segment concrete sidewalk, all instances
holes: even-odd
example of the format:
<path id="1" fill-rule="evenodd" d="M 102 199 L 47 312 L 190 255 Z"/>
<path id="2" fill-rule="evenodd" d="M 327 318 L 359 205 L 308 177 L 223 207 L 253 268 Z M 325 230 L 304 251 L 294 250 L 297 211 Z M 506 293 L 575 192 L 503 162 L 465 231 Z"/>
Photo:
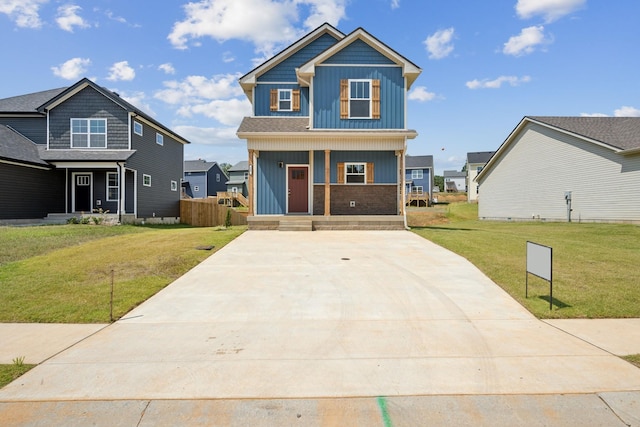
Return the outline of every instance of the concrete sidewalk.
<path id="1" fill-rule="evenodd" d="M 537 320 L 467 261 L 407 231 L 367 231 L 295 233 L 248 231 L 119 321 L 50 359 L 0 391 L 0 421 L 24 412 L 31 416 L 26 424 L 37 425 L 39 410 L 82 414 L 129 413 L 140 425 L 153 424 L 154 415 L 173 414 L 174 420 L 205 414 L 229 415 L 229 422 L 217 425 L 272 425 L 294 413 L 301 416 L 281 424 L 332 425 L 325 420 L 344 420 L 347 414 L 360 414 L 363 421 L 352 425 L 371 425 L 369 415 L 394 421 L 393 425 L 415 425 L 417 420 L 440 420 L 479 425 L 539 425 L 554 424 L 613 425 L 634 424 L 640 417 L 640 370 L 612 354 L 604 340 L 594 346 L 584 340 L 592 339 L 575 329 L 569 334 L 548 323 Z"/>

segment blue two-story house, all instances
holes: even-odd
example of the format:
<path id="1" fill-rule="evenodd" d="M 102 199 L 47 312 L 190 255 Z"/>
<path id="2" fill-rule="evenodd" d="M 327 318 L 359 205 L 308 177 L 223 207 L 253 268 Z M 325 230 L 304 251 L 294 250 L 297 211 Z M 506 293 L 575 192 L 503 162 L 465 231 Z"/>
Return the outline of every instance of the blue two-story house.
<path id="1" fill-rule="evenodd" d="M 226 184 L 228 177 L 224 171 L 217 162 L 208 162 L 199 158 L 198 160 L 192 160 L 184 161 L 184 176 L 182 186 L 186 196 L 192 198 L 200 198 L 215 197 L 219 191 L 226 191 Z"/>
<path id="2" fill-rule="evenodd" d="M 404 226 L 404 162 L 407 140 L 417 137 L 416 131 L 407 128 L 407 92 L 421 72 L 420 68 L 361 28 L 347 35 L 328 24 L 324 24 L 267 61 L 240 78 L 240 84 L 253 106 L 253 115 L 243 119 L 237 133 L 240 138 L 246 139 L 249 157 L 249 226 L 255 228 L 277 228 L 286 222 L 304 221 L 312 228 L 400 228 Z"/>
<path id="3" fill-rule="evenodd" d="M 188 141 L 123 99 L 117 94 L 85 78 L 69 87 L 0 99 L 0 222 L 15 222 L 57 218 L 62 221 L 71 216 L 92 215 L 97 211 L 106 212 L 121 222 L 179 222 L 180 184 L 183 172 L 183 147 Z"/>

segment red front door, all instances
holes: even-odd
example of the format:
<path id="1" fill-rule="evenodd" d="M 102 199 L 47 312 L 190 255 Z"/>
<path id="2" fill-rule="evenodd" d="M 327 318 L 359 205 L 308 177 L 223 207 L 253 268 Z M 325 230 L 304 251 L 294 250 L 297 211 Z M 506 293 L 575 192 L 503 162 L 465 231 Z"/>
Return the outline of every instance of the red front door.
<path id="1" fill-rule="evenodd" d="M 288 168 L 288 177 L 287 181 L 288 191 L 288 213 L 308 213 L 308 166 L 292 166 Z"/>

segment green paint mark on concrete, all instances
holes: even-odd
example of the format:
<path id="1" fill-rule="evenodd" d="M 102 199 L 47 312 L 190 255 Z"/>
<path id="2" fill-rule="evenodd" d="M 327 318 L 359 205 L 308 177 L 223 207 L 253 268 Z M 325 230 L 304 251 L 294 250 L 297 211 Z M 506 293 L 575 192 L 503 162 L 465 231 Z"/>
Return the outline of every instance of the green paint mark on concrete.
<path id="1" fill-rule="evenodd" d="M 382 418 L 384 423 L 384 427 L 392 427 L 392 423 L 387 408 L 387 402 L 385 398 L 381 396 L 377 398 L 377 402 L 381 412 Z"/>

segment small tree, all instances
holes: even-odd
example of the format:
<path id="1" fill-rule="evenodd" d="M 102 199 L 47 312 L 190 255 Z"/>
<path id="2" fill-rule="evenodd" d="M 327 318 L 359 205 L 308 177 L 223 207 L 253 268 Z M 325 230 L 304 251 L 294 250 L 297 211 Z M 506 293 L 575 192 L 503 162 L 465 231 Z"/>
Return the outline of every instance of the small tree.
<path id="1" fill-rule="evenodd" d="M 434 186 L 435 186 L 439 187 L 440 191 L 444 192 L 444 177 L 442 176 L 435 175 L 434 178 Z"/>
<path id="2" fill-rule="evenodd" d="M 230 209 L 227 209 L 225 221 L 225 227 L 228 228 L 232 226 L 231 211 Z"/>

